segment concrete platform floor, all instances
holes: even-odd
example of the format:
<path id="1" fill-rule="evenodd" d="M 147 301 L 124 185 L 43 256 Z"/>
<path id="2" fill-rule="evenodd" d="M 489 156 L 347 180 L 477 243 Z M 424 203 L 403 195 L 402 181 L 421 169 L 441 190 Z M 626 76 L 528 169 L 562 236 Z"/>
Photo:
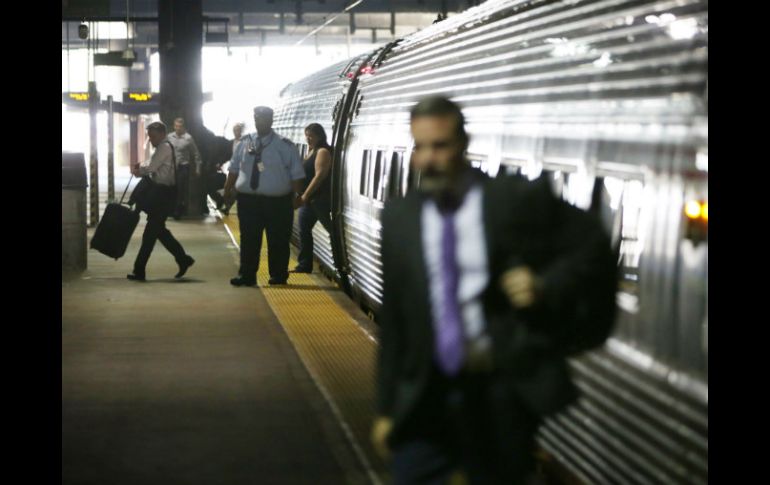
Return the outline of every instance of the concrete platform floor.
<path id="1" fill-rule="evenodd" d="M 212 217 L 195 221 L 169 221 L 168 227 L 196 262 L 183 280 L 173 280 L 177 265 L 165 249 L 157 243 L 147 269 L 147 284 L 125 280 L 138 250 L 145 220 L 141 221 L 125 256 L 117 262 L 91 249 L 86 273 L 62 276 L 62 484 L 322 484 L 369 483 L 325 401 L 310 378 L 258 288 L 232 288 L 228 280 L 237 273 L 238 254 L 224 230 Z"/>

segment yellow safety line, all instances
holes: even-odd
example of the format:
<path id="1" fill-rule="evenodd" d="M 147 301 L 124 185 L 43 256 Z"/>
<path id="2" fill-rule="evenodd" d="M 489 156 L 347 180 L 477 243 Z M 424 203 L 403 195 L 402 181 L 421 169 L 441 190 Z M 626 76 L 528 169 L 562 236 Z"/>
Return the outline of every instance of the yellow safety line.
<path id="1" fill-rule="evenodd" d="M 263 240 L 258 276 L 258 283 L 268 303 L 289 337 L 305 366 L 326 398 L 338 418 L 373 483 L 380 483 L 380 479 L 372 468 L 372 461 L 382 471 L 383 465 L 373 452 L 369 440 L 369 433 L 374 414 L 373 401 L 376 344 L 344 310 L 340 308 L 316 281 L 309 274 L 291 273 L 287 286 L 266 286 L 269 277 L 267 251 L 267 242 Z M 223 217 L 224 225 L 237 247 L 240 243 L 240 233 L 237 215 Z M 297 263 L 292 256 L 289 267 L 294 267 Z"/>

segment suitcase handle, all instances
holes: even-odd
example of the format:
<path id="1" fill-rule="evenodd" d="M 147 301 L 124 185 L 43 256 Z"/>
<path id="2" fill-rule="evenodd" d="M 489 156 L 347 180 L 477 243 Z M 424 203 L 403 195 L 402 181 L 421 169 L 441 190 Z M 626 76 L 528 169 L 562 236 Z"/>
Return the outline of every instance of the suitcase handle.
<path id="1" fill-rule="evenodd" d="M 120 204 L 122 205 L 123 201 L 124 198 L 132 180 L 134 176 L 132 173 L 131 176 L 125 190 L 124 191 L 119 203 Z"/>

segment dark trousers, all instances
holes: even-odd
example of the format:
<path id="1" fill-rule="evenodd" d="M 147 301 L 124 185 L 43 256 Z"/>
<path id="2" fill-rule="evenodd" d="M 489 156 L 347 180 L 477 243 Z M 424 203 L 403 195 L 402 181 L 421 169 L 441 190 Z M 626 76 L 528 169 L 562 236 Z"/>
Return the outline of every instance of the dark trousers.
<path id="1" fill-rule="evenodd" d="M 176 168 L 177 171 L 176 176 L 177 185 L 178 189 L 177 194 L 176 208 L 175 215 L 179 217 L 185 214 L 189 198 L 190 178 L 190 167 L 189 163 L 184 165 L 178 165 Z"/>
<path id="2" fill-rule="evenodd" d="M 259 267 L 263 231 L 266 231 L 268 247 L 268 261 L 270 278 L 279 281 L 285 281 L 288 277 L 288 266 L 290 254 L 290 239 L 293 210 L 291 193 L 285 196 L 273 197 L 243 194 L 239 194 L 237 199 L 238 203 L 238 215 L 241 235 L 240 240 L 240 267 L 239 274 L 245 278 L 255 278 Z"/>
<path id="3" fill-rule="evenodd" d="M 144 230 L 142 238 L 142 243 L 134 264 L 134 274 L 145 274 L 145 269 L 157 239 L 164 247 L 173 255 L 178 263 L 183 259 L 186 254 L 182 246 L 165 226 L 165 222 L 170 212 L 174 205 L 175 198 L 173 189 L 169 189 L 163 188 L 157 195 L 157 200 L 154 201 L 151 207 L 146 210 L 147 214 L 147 223 Z"/>
<path id="4" fill-rule="evenodd" d="M 224 188 L 227 175 L 221 172 L 211 173 L 207 180 L 207 193 L 215 203 L 218 209 L 229 210 L 232 204 L 226 202 L 223 196 L 218 191 Z"/>
<path id="5" fill-rule="evenodd" d="M 299 211 L 300 247 L 298 258 L 298 268 L 305 270 L 312 270 L 313 264 L 313 250 L 314 244 L 312 230 L 315 224 L 320 221 L 324 228 L 331 234 L 332 229 L 331 227 L 330 208 L 328 203 L 317 201 L 311 201 L 309 205 L 302 206 Z"/>
<path id="6" fill-rule="evenodd" d="M 534 438 L 539 422 L 513 395 L 502 380 L 493 376 L 464 376 L 454 379 L 445 379 L 436 371 L 427 394 L 409 420 L 402 436 L 394 446 L 392 468 L 394 484 L 446 484 L 453 473 L 461 471 L 470 484 L 524 484 L 534 467 Z"/>

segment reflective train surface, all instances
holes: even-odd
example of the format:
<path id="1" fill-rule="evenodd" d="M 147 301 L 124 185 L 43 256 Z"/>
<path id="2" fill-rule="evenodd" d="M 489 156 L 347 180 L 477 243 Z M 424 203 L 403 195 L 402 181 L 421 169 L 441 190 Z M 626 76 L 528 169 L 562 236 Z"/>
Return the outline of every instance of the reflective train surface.
<path id="1" fill-rule="evenodd" d="M 325 272 L 336 279 L 366 309 L 375 313 L 382 300 L 380 249 L 380 213 L 386 200 L 399 197 L 419 184 L 419 174 L 410 171 L 409 109 L 423 96 L 443 93 L 462 105 L 471 139 L 467 158 L 491 176 L 521 174 L 530 179 L 548 177 L 556 194 L 602 219 L 617 251 L 619 268 L 618 315 L 613 336 L 604 347 L 571 360 L 571 372 L 583 395 L 576 405 L 546 421 L 537 438 L 545 456 L 559 468 L 587 483 L 708 483 L 708 1 L 698 0 L 651 1 L 637 0 L 493 0 L 370 52 L 313 74 L 283 89 L 273 128 L 307 151 L 303 128 L 313 121 L 324 125 L 333 147 L 333 235 L 317 223 L 314 229 L 315 253 Z"/>

